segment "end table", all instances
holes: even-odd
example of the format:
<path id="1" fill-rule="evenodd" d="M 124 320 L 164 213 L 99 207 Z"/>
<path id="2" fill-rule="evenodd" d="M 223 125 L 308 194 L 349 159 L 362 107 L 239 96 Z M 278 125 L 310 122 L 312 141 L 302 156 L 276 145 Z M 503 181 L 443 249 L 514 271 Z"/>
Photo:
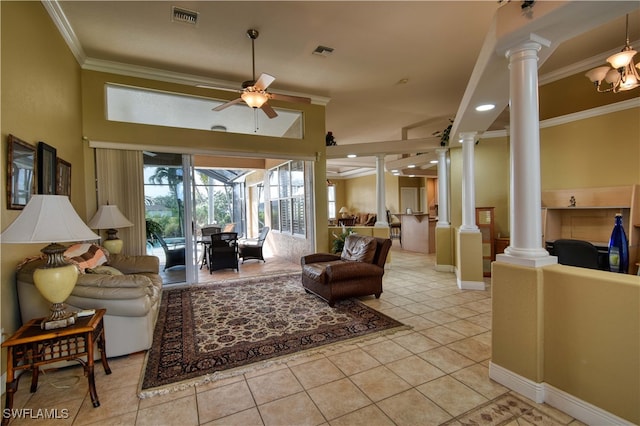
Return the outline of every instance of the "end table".
<path id="1" fill-rule="evenodd" d="M 13 406 L 13 398 L 18 386 L 18 380 L 15 376 L 15 371 L 32 369 L 32 379 L 30 391 L 33 393 L 37 390 L 39 367 L 48 364 L 62 360 L 76 360 L 82 364 L 88 380 L 90 396 L 94 407 L 99 407 L 100 403 L 96 391 L 94 373 L 94 342 L 101 353 L 101 362 L 106 374 L 112 374 L 106 357 L 103 319 L 106 309 L 97 309 L 94 315 L 78 318 L 75 324 L 67 327 L 51 330 L 42 330 L 40 326 L 41 318 L 32 320 L 25 324 L 0 346 L 7 348 L 6 408 L 10 411 Z M 3 415 L 2 420 L 2 425 L 8 424 L 10 418 Z M 86 356 L 86 360 L 81 359 Z"/>

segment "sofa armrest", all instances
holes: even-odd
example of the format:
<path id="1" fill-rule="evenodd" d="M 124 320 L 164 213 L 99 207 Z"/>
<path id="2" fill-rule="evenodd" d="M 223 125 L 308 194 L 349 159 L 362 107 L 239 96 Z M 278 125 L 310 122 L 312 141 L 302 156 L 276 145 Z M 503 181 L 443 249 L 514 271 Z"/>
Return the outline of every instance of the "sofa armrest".
<path id="1" fill-rule="evenodd" d="M 159 274 L 159 259 L 155 256 L 146 255 L 132 256 L 117 254 L 113 254 L 109 256 L 108 265 L 113 267 L 125 274 L 133 274 L 145 272 Z"/>
<path id="2" fill-rule="evenodd" d="M 331 261 L 340 260 L 341 257 L 339 255 L 327 253 L 316 253 L 301 257 L 301 265 L 303 266 L 307 264 L 322 262 L 327 262 Z"/>
<path id="3" fill-rule="evenodd" d="M 359 278 L 367 276 L 382 276 L 384 273 L 384 269 L 374 264 L 352 261 L 346 261 L 339 263 L 334 263 L 327 265 L 326 270 L 327 278 L 329 282 L 341 281 L 352 278 Z"/>

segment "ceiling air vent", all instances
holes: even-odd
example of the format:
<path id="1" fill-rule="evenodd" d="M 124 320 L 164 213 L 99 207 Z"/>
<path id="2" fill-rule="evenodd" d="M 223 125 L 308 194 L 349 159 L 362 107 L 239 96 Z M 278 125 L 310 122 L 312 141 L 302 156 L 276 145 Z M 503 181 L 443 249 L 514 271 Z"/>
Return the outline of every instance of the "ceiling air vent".
<path id="1" fill-rule="evenodd" d="M 312 53 L 319 56 L 326 57 L 330 56 L 333 53 L 334 49 L 330 47 L 319 45 Z"/>
<path id="2" fill-rule="evenodd" d="M 181 22 L 196 25 L 198 20 L 198 12 L 193 11 L 173 6 L 172 9 L 172 21 L 177 22 Z"/>

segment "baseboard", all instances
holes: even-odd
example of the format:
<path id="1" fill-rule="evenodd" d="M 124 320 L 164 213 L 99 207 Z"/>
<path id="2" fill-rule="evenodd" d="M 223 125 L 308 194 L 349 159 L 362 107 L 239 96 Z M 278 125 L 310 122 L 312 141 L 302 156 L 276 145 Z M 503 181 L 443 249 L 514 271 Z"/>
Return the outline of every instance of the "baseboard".
<path id="1" fill-rule="evenodd" d="M 620 425 L 630 426 L 635 425 L 630 422 L 604 410 L 550 385 L 545 383 L 545 402 L 553 407 L 557 408 L 584 423 L 591 425 Z"/>
<path id="2" fill-rule="evenodd" d="M 485 290 L 486 288 L 484 281 L 467 281 L 461 280 L 457 277 L 457 283 L 458 287 L 462 290 Z"/>
<path id="3" fill-rule="evenodd" d="M 537 383 L 531 380 L 521 376 L 494 363 L 490 363 L 489 370 L 489 377 L 493 380 L 518 393 L 538 403 L 546 403 L 566 413 L 576 419 L 586 424 L 593 425 L 619 425 L 632 426 L 632 423 L 576 397 L 566 392 L 556 388 L 546 383 Z"/>
<path id="4" fill-rule="evenodd" d="M 436 264 L 435 266 L 435 270 L 439 272 L 455 272 L 455 267 L 452 265 L 446 265 L 444 264 L 440 265 Z"/>
<path id="5" fill-rule="evenodd" d="M 493 380 L 522 395 L 538 403 L 544 403 L 544 383 L 538 383 L 519 375 L 496 364 L 490 361 L 489 372 L 489 377 Z"/>

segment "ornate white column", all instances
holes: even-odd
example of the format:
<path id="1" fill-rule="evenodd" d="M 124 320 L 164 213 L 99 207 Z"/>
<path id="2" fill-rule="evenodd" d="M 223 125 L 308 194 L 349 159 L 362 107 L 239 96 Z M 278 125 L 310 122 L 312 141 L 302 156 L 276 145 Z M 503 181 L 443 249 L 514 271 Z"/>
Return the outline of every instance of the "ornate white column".
<path id="1" fill-rule="evenodd" d="M 509 59 L 510 81 L 510 130 L 511 138 L 510 161 L 510 245 L 505 251 L 505 255 L 500 257 L 501 261 L 533 266 L 555 263 L 555 257 L 551 257 L 543 247 L 542 236 L 540 158 L 538 95 L 537 54 L 543 45 L 548 45 L 548 41 L 532 35 L 531 39 L 507 51 L 505 56 Z"/>
<path id="2" fill-rule="evenodd" d="M 438 156 L 438 220 L 436 227 L 450 227 L 449 208 L 449 195 L 448 191 L 449 185 L 447 171 L 447 159 L 446 155 L 448 151 L 448 148 L 437 148 L 436 152 Z"/>
<path id="3" fill-rule="evenodd" d="M 386 214 L 385 179 L 384 154 L 378 154 L 376 157 L 376 179 L 377 215 L 375 226 L 380 227 L 389 227 Z"/>
<path id="4" fill-rule="evenodd" d="M 475 222 L 475 208 L 474 153 L 475 139 L 478 132 L 464 132 L 460 134 L 463 150 L 463 168 L 462 191 L 462 224 L 460 228 L 460 232 L 480 232 Z"/>

